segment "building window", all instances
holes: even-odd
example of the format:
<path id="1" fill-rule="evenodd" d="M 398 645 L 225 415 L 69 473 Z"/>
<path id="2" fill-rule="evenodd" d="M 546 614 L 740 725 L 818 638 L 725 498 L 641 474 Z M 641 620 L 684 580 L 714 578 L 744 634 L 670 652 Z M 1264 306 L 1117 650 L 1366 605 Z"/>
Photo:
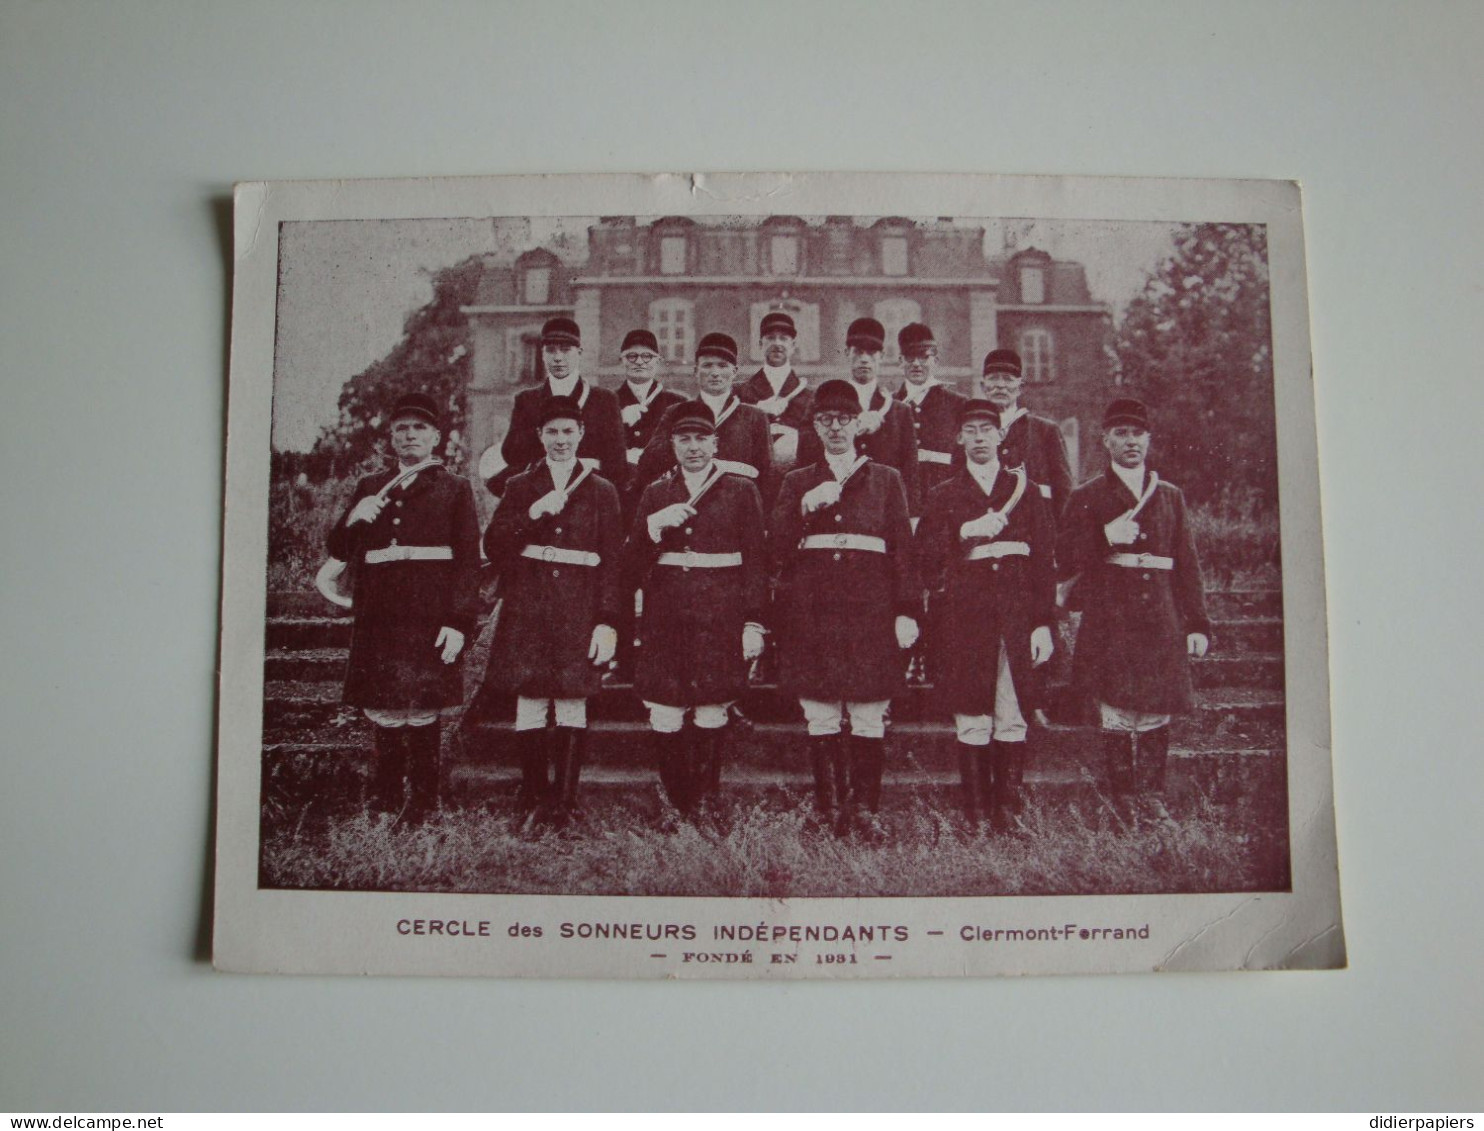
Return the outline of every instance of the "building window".
<path id="1" fill-rule="evenodd" d="M 1046 302 L 1045 287 L 1045 275 L 1044 268 L 1040 266 L 1021 266 L 1020 271 L 1020 299 L 1023 304 L 1041 304 Z"/>
<path id="2" fill-rule="evenodd" d="M 687 238 L 683 235 L 665 235 L 660 240 L 660 274 L 676 275 L 685 273 L 687 264 Z"/>
<path id="3" fill-rule="evenodd" d="M 881 249 L 882 271 L 884 275 L 901 276 L 908 274 L 908 242 L 905 235 L 886 235 L 881 239 Z"/>
<path id="4" fill-rule="evenodd" d="M 883 356 L 885 360 L 894 362 L 900 360 L 900 353 L 897 337 L 899 333 L 907 324 L 921 320 L 921 307 L 916 301 L 898 298 L 885 300 L 875 304 L 873 312 L 875 318 L 882 323 L 886 333 L 886 341 Z"/>
<path id="5" fill-rule="evenodd" d="M 816 362 L 820 360 L 820 308 L 818 304 L 799 302 L 795 300 L 752 303 L 750 310 L 750 356 L 753 361 L 761 363 L 763 359 L 760 341 L 760 329 L 762 318 L 772 310 L 785 310 L 793 319 L 797 332 L 797 345 L 793 360 L 795 364 Z"/>
<path id="6" fill-rule="evenodd" d="M 532 305 L 543 305 L 549 301 L 551 274 L 550 267 L 535 267 L 525 270 L 523 280 L 523 302 Z"/>
<path id="7" fill-rule="evenodd" d="M 693 306 L 689 300 L 677 298 L 666 298 L 651 302 L 649 309 L 649 326 L 657 339 L 662 357 L 670 362 L 684 362 L 688 360 L 693 348 Z"/>
<path id="8" fill-rule="evenodd" d="M 1054 357 L 1052 336 L 1047 329 L 1033 328 L 1022 332 L 1019 339 L 1019 352 L 1021 356 L 1023 378 L 1028 383 L 1044 383 L 1055 379 Z"/>
<path id="9" fill-rule="evenodd" d="M 770 263 L 772 273 L 776 275 L 793 275 L 799 273 L 799 243 L 797 235 L 773 235 L 770 241 Z"/>

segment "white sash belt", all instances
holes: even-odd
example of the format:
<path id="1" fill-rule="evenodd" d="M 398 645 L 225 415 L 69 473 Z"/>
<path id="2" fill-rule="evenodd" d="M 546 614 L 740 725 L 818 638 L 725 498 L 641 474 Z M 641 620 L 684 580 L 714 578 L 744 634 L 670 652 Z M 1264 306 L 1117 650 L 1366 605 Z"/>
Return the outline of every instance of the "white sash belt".
<path id="1" fill-rule="evenodd" d="M 740 552 L 718 553 L 707 553 L 692 551 L 669 551 L 659 555 L 656 564 L 664 566 L 676 566 L 686 568 L 717 568 L 740 567 L 743 563 L 743 557 Z"/>
<path id="2" fill-rule="evenodd" d="M 940 452 L 923 449 L 918 449 L 918 458 L 919 462 L 929 463 L 943 465 L 951 465 L 952 457 L 950 453 Z"/>
<path id="3" fill-rule="evenodd" d="M 858 534 L 842 533 L 834 534 L 815 534 L 804 536 L 799 545 L 799 549 L 820 550 L 853 550 L 885 554 L 888 549 L 883 538 Z"/>
<path id="4" fill-rule="evenodd" d="M 415 546 L 394 545 L 366 551 L 364 559 L 366 564 L 376 564 L 397 561 L 420 560 L 452 560 L 453 556 L 452 548 L 447 546 Z"/>
<path id="5" fill-rule="evenodd" d="M 1110 564 L 1130 568 L 1165 570 L 1173 570 L 1175 561 L 1172 557 L 1141 553 L 1114 552 L 1109 554 L 1106 560 Z"/>
<path id="6" fill-rule="evenodd" d="M 561 547 L 527 544 L 521 552 L 521 557 L 546 562 L 556 562 L 566 564 L 594 567 L 600 564 L 601 556 L 595 552 L 569 549 Z"/>
<path id="7" fill-rule="evenodd" d="M 752 465 L 743 462 L 718 459 L 713 462 L 721 471 L 744 476 L 751 479 L 759 479 L 759 470 Z"/>
<path id="8" fill-rule="evenodd" d="M 1022 541 L 993 541 L 972 546 L 967 554 L 967 560 L 974 561 L 1013 556 L 1030 556 L 1030 545 Z"/>

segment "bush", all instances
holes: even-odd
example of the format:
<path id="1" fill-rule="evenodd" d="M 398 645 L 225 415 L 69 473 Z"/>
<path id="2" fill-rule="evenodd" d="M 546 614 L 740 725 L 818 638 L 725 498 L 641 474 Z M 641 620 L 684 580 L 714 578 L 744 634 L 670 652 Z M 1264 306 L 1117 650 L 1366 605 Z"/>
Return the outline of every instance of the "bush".
<path id="1" fill-rule="evenodd" d="M 328 556 L 326 540 L 329 531 L 349 501 L 358 476 L 350 475 L 315 483 L 278 477 L 270 488 L 268 553 L 268 591 L 313 591 L 315 574 Z"/>
<path id="2" fill-rule="evenodd" d="M 1277 510 L 1264 504 L 1258 491 L 1228 488 L 1212 503 L 1191 507 L 1190 517 L 1201 562 L 1205 585 L 1209 589 L 1242 589 L 1279 587 L 1281 583 L 1280 537 Z"/>

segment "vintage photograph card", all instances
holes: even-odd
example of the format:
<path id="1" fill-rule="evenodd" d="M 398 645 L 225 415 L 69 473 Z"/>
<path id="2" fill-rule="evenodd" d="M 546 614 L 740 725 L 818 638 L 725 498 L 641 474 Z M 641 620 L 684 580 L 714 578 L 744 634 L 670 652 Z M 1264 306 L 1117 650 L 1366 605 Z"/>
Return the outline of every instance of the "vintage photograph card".
<path id="1" fill-rule="evenodd" d="M 850 978 L 1342 967 L 1345 963 L 1333 815 L 1324 578 L 1300 191 L 1294 183 L 945 175 L 696 174 L 243 184 L 237 188 L 224 549 L 214 964 L 238 972 L 691 978 Z"/>

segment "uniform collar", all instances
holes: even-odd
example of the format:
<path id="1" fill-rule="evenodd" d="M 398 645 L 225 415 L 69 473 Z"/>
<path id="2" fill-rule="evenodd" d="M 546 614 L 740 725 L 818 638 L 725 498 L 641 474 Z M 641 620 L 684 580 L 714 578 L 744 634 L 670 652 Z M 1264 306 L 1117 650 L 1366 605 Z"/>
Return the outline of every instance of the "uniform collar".
<path id="1" fill-rule="evenodd" d="M 931 377 L 920 386 L 913 385 L 909 382 L 904 383 L 900 391 L 900 398 L 909 405 L 914 406 L 921 404 L 926 398 L 931 389 L 942 383 L 935 377 Z"/>
<path id="2" fill-rule="evenodd" d="M 868 384 L 862 385 L 851 382 L 852 387 L 860 401 L 862 412 L 872 411 L 872 404 L 878 392 L 879 381 L 874 380 Z"/>
<path id="3" fill-rule="evenodd" d="M 991 495 L 1000 469 L 1000 462 L 996 459 L 982 465 L 966 460 L 966 468 L 970 477 L 987 496 Z"/>
<path id="4" fill-rule="evenodd" d="M 765 363 L 761 370 L 764 378 L 768 383 L 774 396 L 782 395 L 782 391 L 793 371 L 790 366 L 778 367 L 770 367 Z"/>
<path id="5" fill-rule="evenodd" d="M 729 391 L 718 397 L 712 397 L 704 393 L 699 393 L 699 399 L 711 409 L 715 417 L 719 420 L 722 415 L 723 411 L 734 395 Z"/>
<path id="6" fill-rule="evenodd" d="M 554 396 L 571 397 L 575 395 L 576 388 L 581 379 L 580 374 L 574 374 L 569 377 L 560 381 L 548 376 L 547 383 L 549 392 Z"/>
<path id="7" fill-rule="evenodd" d="M 555 463 L 548 458 L 544 462 L 552 478 L 554 487 L 559 490 L 564 489 L 572 477 L 580 467 L 579 461 L 575 458 L 563 463 Z"/>
<path id="8" fill-rule="evenodd" d="M 858 457 L 857 453 L 853 450 L 838 456 L 832 455 L 827 452 L 824 455 L 825 462 L 830 473 L 835 480 L 842 480 L 851 470 L 854 466 Z"/>
<path id="9" fill-rule="evenodd" d="M 1136 500 L 1142 498 L 1147 476 L 1147 470 L 1145 465 L 1141 463 L 1136 469 L 1126 469 L 1117 463 L 1110 460 L 1109 468 L 1131 493 Z"/>
<path id="10" fill-rule="evenodd" d="M 681 467 L 677 466 L 683 485 L 689 495 L 694 495 L 711 474 L 715 463 L 708 463 L 706 467 L 700 472 L 693 474 Z"/>

